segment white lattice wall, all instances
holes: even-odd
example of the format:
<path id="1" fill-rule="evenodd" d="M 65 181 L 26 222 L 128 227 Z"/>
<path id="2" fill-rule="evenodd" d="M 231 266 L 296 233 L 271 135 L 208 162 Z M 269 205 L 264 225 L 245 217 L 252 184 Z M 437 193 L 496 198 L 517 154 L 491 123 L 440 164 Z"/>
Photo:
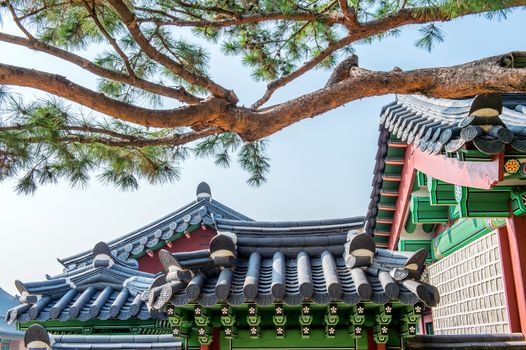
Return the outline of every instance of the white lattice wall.
<path id="1" fill-rule="evenodd" d="M 509 328 L 504 289 L 498 238 L 495 231 L 480 238 L 441 260 L 429 266 L 430 283 L 434 285 L 439 289 L 441 298 L 439 305 L 433 309 L 433 326 L 436 334 L 456 334 L 509 333 Z"/>

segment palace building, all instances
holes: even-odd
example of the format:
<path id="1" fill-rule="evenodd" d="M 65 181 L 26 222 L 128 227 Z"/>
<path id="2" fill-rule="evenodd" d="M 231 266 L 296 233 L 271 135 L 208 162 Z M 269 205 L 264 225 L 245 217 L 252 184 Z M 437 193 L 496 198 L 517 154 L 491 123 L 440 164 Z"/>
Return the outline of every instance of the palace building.
<path id="1" fill-rule="evenodd" d="M 90 250 L 59 260 L 64 267 L 63 273 L 35 282 L 16 282 L 21 303 L 9 310 L 5 320 L 25 333 L 25 343 L 29 349 L 323 349 L 426 349 L 451 348 L 490 349 L 500 347 L 526 349 L 526 295 L 526 255 L 521 251 L 526 242 L 526 95 L 496 94 L 456 100 L 433 99 L 414 96 L 399 96 L 381 111 L 380 130 L 370 203 L 365 217 L 305 221 L 271 222 L 254 220 L 218 202 L 206 182 L 197 186 L 196 197 L 190 204 L 136 231 L 116 239 L 98 243 Z"/>

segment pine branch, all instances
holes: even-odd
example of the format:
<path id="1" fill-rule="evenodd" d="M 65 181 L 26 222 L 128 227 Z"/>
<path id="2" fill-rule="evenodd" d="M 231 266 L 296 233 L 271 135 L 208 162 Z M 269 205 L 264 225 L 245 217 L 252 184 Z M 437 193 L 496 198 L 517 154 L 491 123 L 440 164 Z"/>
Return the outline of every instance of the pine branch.
<path id="1" fill-rule="evenodd" d="M 135 80 L 137 77 L 134 70 L 130 64 L 129 60 L 127 56 L 120 47 L 116 41 L 108 32 L 104 27 L 97 16 L 96 11 L 95 5 L 93 2 L 93 8 L 84 0 L 83 1 L 84 7 L 85 7 L 99 30 L 106 39 L 121 58 L 123 61 L 127 71 L 132 80 Z"/>
<path id="2" fill-rule="evenodd" d="M 145 126 L 158 127 L 172 127 L 169 125 L 180 124 L 177 126 L 190 126 L 202 122 L 203 118 L 216 118 L 221 115 L 227 102 L 221 99 L 211 98 L 201 103 L 179 108 L 166 110 L 157 110 L 140 107 L 112 99 L 101 94 L 74 83 L 62 76 L 0 63 L 0 84 L 22 86 L 38 89 L 80 104 L 99 112 L 117 119 Z"/>
<path id="3" fill-rule="evenodd" d="M 224 98 L 231 103 L 237 103 L 239 99 L 235 95 L 233 91 L 229 91 L 213 81 L 209 78 L 195 74 L 189 71 L 182 65 L 176 62 L 153 47 L 141 31 L 135 14 L 131 12 L 126 3 L 120 0 L 109 0 L 109 2 L 119 15 L 130 33 L 137 43 L 146 54 L 154 60 L 158 62 L 189 83 L 196 85 L 208 90 L 216 97 Z"/>
<path id="4" fill-rule="evenodd" d="M 139 78 L 132 79 L 130 76 L 103 68 L 82 57 L 59 48 L 50 45 L 36 39 L 31 40 L 16 36 L 4 33 L 0 33 L 0 41 L 21 46 L 42 52 L 61 59 L 78 66 L 100 77 L 134 86 L 149 92 L 176 99 L 182 102 L 193 104 L 201 102 L 201 99 L 189 93 L 182 87 L 170 87 L 158 84 Z"/>

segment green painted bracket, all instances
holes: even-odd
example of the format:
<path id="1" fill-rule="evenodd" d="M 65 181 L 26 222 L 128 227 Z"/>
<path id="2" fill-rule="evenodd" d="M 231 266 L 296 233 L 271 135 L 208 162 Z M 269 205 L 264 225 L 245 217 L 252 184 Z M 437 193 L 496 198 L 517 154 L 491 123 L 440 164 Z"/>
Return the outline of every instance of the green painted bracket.
<path id="1" fill-rule="evenodd" d="M 212 328 L 210 327 L 198 327 L 197 332 L 198 336 L 198 340 L 201 345 L 208 345 L 212 343 L 213 337 L 212 332 Z"/>
<path id="2" fill-rule="evenodd" d="M 511 204 L 512 210 L 514 215 L 518 216 L 523 215 L 526 213 L 526 188 L 522 187 L 521 188 L 517 188 L 512 191 L 511 194 L 511 198 L 512 202 Z"/>
<path id="3" fill-rule="evenodd" d="M 273 316 L 272 318 L 274 325 L 279 326 L 284 326 L 286 325 L 287 317 L 285 316 Z"/>
<path id="4" fill-rule="evenodd" d="M 190 335 L 191 326 L 181 326 L 177 325 L 179 326 L 174 326 L 172 329 L 172 335 L 177 338 L 188 338 Z"/>
<path id="5" fill-rule="evenodd" d="M 465 187 L 463 186 L 455 186 L 455 195 L 457 203 L 460 205 L 460 217 L 510 217 L 510 204 L 511 192 L 509 188 L 505 187 L 496 187 L 490 190 L 485 190 Z"/>
<path id="6" fill-rule="evenodd" d="M 427 188 L 429 193 L 430 203 L 432 205 L 456 205 L 455 190 L 454 185 L 428 176 L 427 179 Z"/>
<path id="7" fill-rule="evenodd" d="M 196 305 L 194 308 L 194 321 L 197 326 L 202 327 L 208 326 L 211 322 L 211 317 L 209 316 L 210 312 L 209 310 L 205 308 L 200 305 Z"/>
<path id="8" fill-rule="evenodd" d="M 400 317 L 400 321 L 399 334 L 402 338 L 407 338 L 415 336 L 417 333 L 417 323 L 421 317 L 422 307 L 419 303 L 413 306 L 406 306 L 406 312 Z"/>
<path id="9" fill-rule="evenodd" d="M 420 197 L 413 194 L 411 197 L 410 208 L 411 206 L 411 218 L 413 223 L 447 223 L 449 220 L 449 211 L 448 206 L 431 205 L 430 197 Z"/>
<path id="10" fill-rule="evenodd" d="M 223 331 L 225 338 L 230 339 L 236 338 L 237 336 L 237 327 L 233 326 L 225 326 L 223 330 Z"/>

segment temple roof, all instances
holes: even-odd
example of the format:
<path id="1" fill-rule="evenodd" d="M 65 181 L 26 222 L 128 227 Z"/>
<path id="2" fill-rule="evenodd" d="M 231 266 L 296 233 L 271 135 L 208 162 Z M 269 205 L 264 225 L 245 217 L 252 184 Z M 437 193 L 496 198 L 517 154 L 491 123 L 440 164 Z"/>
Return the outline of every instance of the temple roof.
<path id="1" fill-rule="evenodd" d="M 26 332 L 24 339 L 25 346 L 29 349 L 97 349 L 103 350 L 112 349 L 128 350 L 145 349 L 172 350 L 176 350 L 181 349 L 181 340 L 174 338 L 171 334 L 161 335 L 55 335 L 49 334 L 45 328 L 37 324 L 30 327 Z"/>
<path id="2" fill-rule="evenodd" d="M 10 308 L 15 306 L 20 303 L 16 298 L 0 288 L 0 339 L 22 339 L 24 333 L 16 329 L 15 325 L 10 325 L 5 323 L 4 320 L 5 316 Z"/>
<path id="3" fill-rule="evenodd" d="M 455 152 L 463 148 L 477 149 L 484 154 L 494 154 L 502 152 L 506 146 L 520 152 L 526 152 L 526 94 L 503 94 L 497 101 L 501 106 L 485 106 L 490 108 L 481 108 L 480 103 L 495 103 L 494 99 L 488 102 L 483 99 L 489 95 L 480 95 L 476 98 L 454 99 L 439 99 L 413 95 L 398 95 L 395 101 L 383 107 L 380 118 L 378 146 L 373 174 L 372 189 L 365 224 L 365 232 L 374 236 L 379 245 L 386 247 L 390 232 L 390 214 L 395 210 L 406 145 L 410 145 L 430 154 L 437 154 Z M 495 109 L 496 115 L 481 117 L 476 108 L 480 110 Z M 380 211 L 385 213 L 386 219 L 379 216 Z"/>
<path id="4" fill-rule="evenodd" d="M 209 186 L 203 182 L 198 187 L 196 200 L 188 205 L 158 220 L 131 233 L 110 241 L 108 243 L 113 255 L 131 265 L 136 265 L 136 260 L 129 258 L 151 248 L 158 247 L 165 241 L 174 239 L 174 235 L 179 235 L 193 227 L 204 225 L 213 227 L 219 231 L 226 231 L 238 234 L 242 242 L 256 240 L 263 245 L 264 238 L 255 239 L 258 235 L 281 235 L 285 234 L 290 235 L 314 234 L 329 235 L 335 245 L 345 241 L 345 232 L 350 229 L 361 228 L 364 222 L 363 217 L 354 217 L 324 220 L 292 221 L 277 222 L 255 221 L 211 198 L 211 192 Z M 69 270 L 89 265 L 91 261 L 92 251 L 86 251 L 80 254 L 67 258 L 58 260 Z M 269 238 L 277 243 L 276 237 Z"/>
<path id="5" fill-rule="evenodd" d="M 63 321 L 76 320 L 86 321 L 92 319 L 104 320 L 114 318 L 125 320 L 133 317 L 141 319 L 148 319 L 152 317 L 142 297 L 142 293 L 147 290 L 154 279 L 155 275 L 139 271 L 118 258 L 111 256 L 109 248 L 105 243 L 98 243 L 93 250 L 91 264 L 71 270 L 43 281 L 24 283 L 20 281 L 15 282 L 17 288 L 22 295 L 22 303 L 8 311 L 6 318 L 6 322 L 11 323 L 18 319 L 19 322 L 57 320 Z"/>
<path id="6" fill-rule="evenodd" d="M 502 99 L 503 106 L 501 114 L 492 121 L 486 117 L 474 116 L 474 111 L 470 111 L 475 98 L 459 99 L 438 99 L 412 95 L 398 95 L 395 101 L 382 109 L 381 118 L 381 125 L 404 143 L 411 144 L 429 153 L 437 154 L 441 152 L 454 152 L 467 144 L 472 144 L 483 153 L 493 154 L 501 152 L 508 143 L 516 150 L 522 152 L 526 152 L 526 94 L 503 94 Z"/>
<path id="7" fill-rule="evenodd" d="M 310 251 L 300 245 L 290 245 L 290 250 L 284 250 L 279 243 L 262 252 L 256 247 L 240 251 L 239 243 L 235 246 L 236 235 L 219 235 L 212 239 L 209 249 L 190 253 L 170 253 L 162 250 L 161 259 L 167 273 L 159 276 L 150 288 L 148 303 L 153 309 L 161 310 L 169 303 L 179 306 L 194 303 L 206 306 L 222 303 L 237 305 L 245 303 L 254 303 L 261 305 L 280 303 L 295 305 L 308 301 L 320 304 L 335 302 L 354 304 L 365 301 L 381 304 L 396 302 L 411 304 L 421 302 L 433 307 L 438 301 L 438 294 L 435 288 L 419 280 L 427 253 L 423 250 L 414 253 L 397 252 L 377 248 L 369 235 L 352 232 L 346 238 L 344 249 L 331 251 L 330 243 L 319 243 L 318 249 Z"/>
<path id="8" fill-rule="evenodd" d="M 87 336 L 69 335 L 51 335 L 53 344 L 51 349 L 95 349 L 106 350 L 110 349 L 129 350 L 149 349 L 168 350 L 177 350 L 181 349 L 181 340 L 175 338 L 170 334 L 165 335 L 125 335 L 121 336 L 109 335 L 91 335 Z"/>
<path id="9" fill-rule="evenodd" d="M 214 220 L 219 220 L 223 218 L 229 220 L 240 220 L 244 222 L 252 220 L 250 218 L 226 206 L 212 198 L 210 188 L 205 182 L 198 185 L 198 190 L 196 194 L 196 200 L 181 208 L 139 229 L 115 239 L 108 241 L 108 244 L 112 250 L 112 254 L 119 257 L 122 260 L 129 260 L 132 264 L 134 260 L 129 259 L 131 255 L 139 254 L 147 249 L 155 246 L 164 241 L 169 240 L 176 234 L 185 232 L 190 227 L 203 224 L 210 226 L 215 226 Z M 84 251 L 82 253 L 59 260 L 60 263 L 69 269 L 88 264 L 90 261 L 91 251 Z"/>

